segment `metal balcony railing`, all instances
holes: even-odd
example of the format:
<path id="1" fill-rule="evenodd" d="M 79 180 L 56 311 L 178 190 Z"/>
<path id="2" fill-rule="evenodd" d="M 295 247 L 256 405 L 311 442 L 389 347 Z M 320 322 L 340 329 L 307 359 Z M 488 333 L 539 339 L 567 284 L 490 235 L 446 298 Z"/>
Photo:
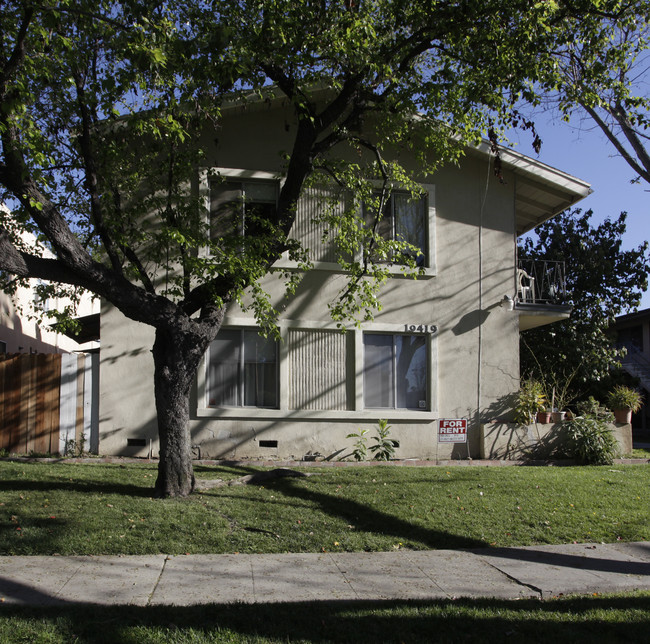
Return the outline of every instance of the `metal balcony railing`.
<path id="1" fill-rule="evenodd" d="M 517 276 L 517 302 L 524 304 L 547 304 L 558 305 L 567 304 L 565 263 L 560 261 L 532 260 L 522 259 L 518 261 Z"/>

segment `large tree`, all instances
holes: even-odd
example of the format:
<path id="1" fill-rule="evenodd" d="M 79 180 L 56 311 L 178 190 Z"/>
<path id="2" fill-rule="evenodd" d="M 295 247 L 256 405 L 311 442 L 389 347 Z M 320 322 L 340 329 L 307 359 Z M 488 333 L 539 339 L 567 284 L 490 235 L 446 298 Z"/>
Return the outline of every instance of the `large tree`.
<path id="1" fill-rule="evenodd" d="M 621 8 L 614 0 L 531 3 L 527 0 L 440 1 L 422 0 L 225 0 L 213 1 L 26 0 L 0 3 L 0 185 L 12 213 L 2 216 L 0 231 L 0 271 L 93 291 L 132 319 L 154 327 L 154 384 L 161 455 L 156 490 L 160 496 L 187 495 L 194 487 L 188 426 L 190 390 L 203 354 L 215 338 L 230 304 L 249 292 L 259 323 L 271 328 L 274 314 L 258 284 L 284 250 L 303 260 L 301 249 L 288 238 L 302 189 L 312 173 L 321 172 L 370 202 L 373 195 L 365 178 L 397 179 L 408 186 L 410 177 L 389 156 L 399 145 L 419 151 L 424 172 L 452 159 L 490 127 L 496 128 L 558 50 L 572 39 L 573 21 L 577 16 L 614 19 Z M 200 202 L 189 188 L 201 162 L 200 133 L 218 125 L 222 100 L 239 101 L 252 91 L 282 95 L 293 113 L 292 137 L 276 211 L 260 214 L 255 236 L 239 237 L 231 232 L 211 240 Z M 382 272 L 368 260 L 383 242 L 375 227 L 365 227 L 356 211 L 341 214 L 339 243 L 349 248 L 363 243 L 365 258 L 346 265 L 351 280 L 333 314 L 344 317 L 375 301 L 365 276 L 369 271 L 381 280 Z M 53 255 L 46 257 L 20 243 L 24 229 L 35 232 Z M 355 165 L 336 164 L 339 148 L 347 145 L 366 151 Z"/>
<path id="2" fill-rule="evenodd" d="M 650 269 L 650 255 L 647 242 L 632 250 L 621 250 L 622 236 L 625 231 L 626 214 L 622 213 L 615 219 L 607 219 L 596 226 L 591 225 L 592 212 L 575 209 L 561 214 L 535 229 L 536 236 L 525 239 L 519 249 L 520 258 L 541 261 L 565 261 L 567 300 L 574 305 L 569 319 L 523 332 L 521 336 L 521 374 L 535 378 L 568 393 L 572 398 L 594 393 L 596 383 L 608 377 L 621 355 L 612 343 L 609 333 L 615 317 L 637 307 L 647 286 Z"/>

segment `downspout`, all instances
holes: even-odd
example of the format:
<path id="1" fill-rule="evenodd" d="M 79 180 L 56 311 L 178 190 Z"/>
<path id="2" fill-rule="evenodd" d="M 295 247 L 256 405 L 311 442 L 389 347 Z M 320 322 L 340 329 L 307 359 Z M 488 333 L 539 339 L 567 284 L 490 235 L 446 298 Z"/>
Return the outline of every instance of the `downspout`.
<path id="1" fill-rule="evenodd" d="M 483 214 L 489 187 L 491 164 L 491 156 L 488 154 L 487 172 L 484 193 L 480 204 L 479 211 L 478 250 L 479 263 L 478 270 L 478 306 L 479 312 L 477 366 L 477 386 L 476 417 L 475 422 L 477 429 L 480 433 L 482 388 L 482 362 L 483 340 L 483 322 L 482 318 L 483 308 L 483 242 L 482 238 L 483 232 Z M 470 444 L 468 436 L 467 445 L 467 456 L 471 460 Z"/>

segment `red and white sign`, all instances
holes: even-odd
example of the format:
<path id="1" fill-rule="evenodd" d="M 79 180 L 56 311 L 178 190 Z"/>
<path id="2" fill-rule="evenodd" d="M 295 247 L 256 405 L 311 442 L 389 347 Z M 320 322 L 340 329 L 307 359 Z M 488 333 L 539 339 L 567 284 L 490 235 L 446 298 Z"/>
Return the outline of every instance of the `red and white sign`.
<path id="1" fill-rule="evenodd" d="M 439 427 L 438 438 L 439 442 L 454 442 L 465 443 L 467 440 L 467 419 L 439 419 Z"/>

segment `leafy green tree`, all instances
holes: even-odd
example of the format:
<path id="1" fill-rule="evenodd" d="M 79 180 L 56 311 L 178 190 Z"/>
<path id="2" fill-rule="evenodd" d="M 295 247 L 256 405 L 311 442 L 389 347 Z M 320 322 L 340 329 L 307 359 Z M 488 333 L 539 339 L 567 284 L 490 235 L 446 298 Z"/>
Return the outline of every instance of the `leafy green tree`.
<path id="1" fill-rule="evenodd" d="M 458 3 L 405 0 L 188 0 L 43 0 L 39 3 L 0 0 L 0 186 L 11 211 L 0 219 L 0 269 L 21 278 L 34 277 L 95 292 L 130 318 L 154 327 L 154 386 L 161 450 L 156 492 L 162 496 L 188 495 L 194 487 L 189 430 L 189 393 L 202 357 L 219 330 L 229 307 L 246 293 L 260 325 L 271 330 L 276 315 L 258 283 L 285 250 L 307 268 L 301 248 L 289 238 L 298 198 L 311 175 L 325 175 L 375 208 L 377 223 L 391 179 L 412 187 L 410 177 L 394 159 L 399 148 L 409 148 L 420 156 L 423 172 L 459 158 L 464 145 L 509 122 L 510 109 L 540 76 L 555 50 L 568 46 L 576 17 L 613 16 L 619 5 L 614 0 L 531 3 L 527 0 L 488 0 Z M 204 152 L 197 143 L 218 127 L 222 101 L 243 101 L 253 93 L 265 100 L 271 91 L 284 99 L 293 117 L 287 127 L 291 138 L 276 212 L 259 215 L 256 237 L 230 234 L 210 239 L 202 204 L 190 189 Z M 371 261 L 373 255 L 410 250 L 389 245 L 352 210 L 333 221 L 349 283 L 332 310 L 335 317 L 370 314 L 385 270 Z M 47 257 L 20 242 L 22 230 L 34 232 L 55 257 Z M 344 150 L 359 151 L 357 164 L 338 164 Z M 381 197 L 374 198 L 369 178 L 384 180 Z M 351 248 L 365 248 L 360 261 L 344 261 Z"/>
<path id="2" fill-rule="evenodd" d="M 626 212 L 613 220 L 607 219 L 596 227 L 591 224 L 592 210 L 574 209 L 563 213 L 539 226 L 532 237 L 527 237 L 519 249 L 520 258 L 539 260 L 565 261 L 567 298 L 574 306 L 569 319 L 523 332 L 521 338 L 521 373 L 548 382 L 554 381 L 561 387 L 568 385 L 569 397 L 591 393 L 595 383 L 607 378 L 621 354 L 612 344 L 608 331 L 616 316 L 637 307 L 647 286 L 650 269 L 650 255 L 647 241 L 636 249 L 623 251 L 621 238 L 625 231 Z"/>

